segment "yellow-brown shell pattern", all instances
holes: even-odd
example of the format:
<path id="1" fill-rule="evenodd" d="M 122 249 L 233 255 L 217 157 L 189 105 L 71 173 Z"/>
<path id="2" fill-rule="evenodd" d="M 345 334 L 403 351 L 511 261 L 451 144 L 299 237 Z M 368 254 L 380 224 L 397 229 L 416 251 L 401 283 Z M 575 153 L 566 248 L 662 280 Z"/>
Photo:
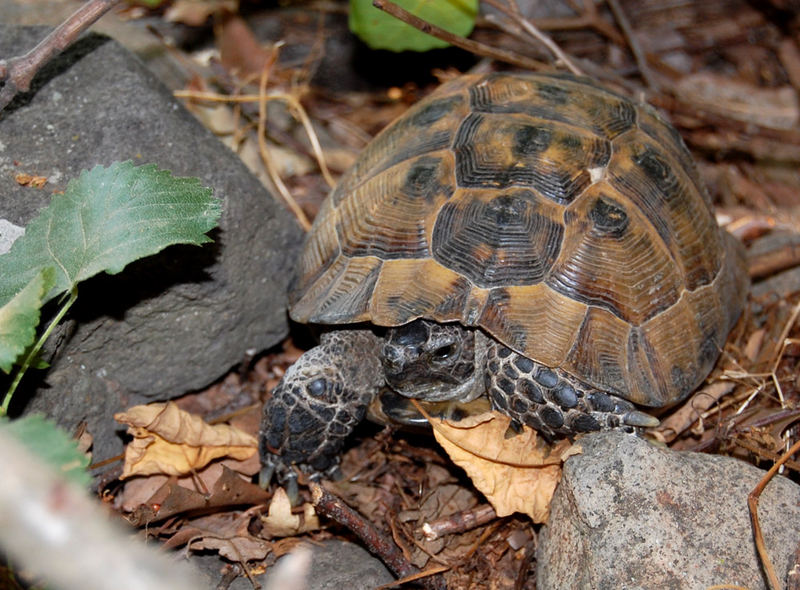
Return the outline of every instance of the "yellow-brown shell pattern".
<path id="1" fill-rule="evenodd" d="M 290 296 L 294 320 L 327 324 L 366 322 L 392 327 L 420 318 L 480 327 L 512 349 L 549 366 L 560 367 L 593 386 L 644 405 L 661 406 L 685 397 L 707 376 L 741 310 L 748 282 L 739 246 L 716 224 L 709 200 L 689 154 L 677 132 L 649 106 L 636 103 L 583 79 L 566 75 L 492 74 L 462 77 L 448 83 L 409 110 L 369 144 L 323 206 L 308 237 L 298 279 Z"/>

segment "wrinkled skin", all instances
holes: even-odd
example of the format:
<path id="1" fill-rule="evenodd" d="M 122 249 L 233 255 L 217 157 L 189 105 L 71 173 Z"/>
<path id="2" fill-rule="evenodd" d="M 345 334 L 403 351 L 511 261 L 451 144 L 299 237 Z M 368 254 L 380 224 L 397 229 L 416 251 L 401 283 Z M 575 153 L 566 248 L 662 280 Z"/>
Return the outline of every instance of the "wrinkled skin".
<path id="1" fill-rule="evenodd" d="M 308 351 L 290 367 L 265 404 L 260 436 L 260 452 L 268 477 L 275 471 L 282 480 L 292 476 L 293 465 L 315 476 L 329 474 L 335 469 L 345 439 L 366 414 L 367 407 L 386 386 L 400 395 L 428 402 L 469 402 L 486 393 L 493 408 L 511 417 L 514 425 L 529 425 L 549 437 L 616 428 L 633 431 L 635 427 L 655 426 L 656 419 L 635 409 L 630 402 L 594 389 L 562 371 L 546 367 L 513 351 L 485 335 L 482 331 L 464 328 L 458 324 L 441 324 L 424 320 L 419 320 L 387 331 L 384 337 L 367 328 L 331 331 L 323 335 L 320 345 Z M 390 418 L 400 414 L 388 411 Z"/>

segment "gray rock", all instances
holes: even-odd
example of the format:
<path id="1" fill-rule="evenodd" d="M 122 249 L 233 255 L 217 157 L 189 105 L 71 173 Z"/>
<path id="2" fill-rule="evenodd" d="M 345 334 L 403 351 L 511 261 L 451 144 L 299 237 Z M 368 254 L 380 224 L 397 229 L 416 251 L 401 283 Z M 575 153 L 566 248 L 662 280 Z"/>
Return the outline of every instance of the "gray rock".
<path id="1" fill-rule="evenodd" d="M 258 580 L 266 590 L 285 590 L 297 588 L 307 590 L 369 590 L 390 582 L 395 579 L 382 563 L 361 547 L 352 543 L 334 540 L 330 540 L 319 544 L 308 544 L 304 546 L 311 549 L 310 560 L 296 559 L 294 566 L 286 562 L 294 557 L 291 554 L 284 556 Z M 307 570 L 302 566 L 311 565 Z"/>
<path id="2" fill-rule="evenodd" d="M 37 379 L 36 371 L 26 376 L 19 397 L 32 399 L 27 409 L 42 411 L 70 429 L 84 419 L 95 438 L 95 458 L 105 459 L 123 448 L 111 414 L 124 407 L 147 400 L 169 398 L 210 384 L 249 354 L 277 344 L 286 334 L 285 293 L 302 236 L 297 223 L 266 191 L 237 158 L 191 116 L 133 55 L 108 38 L 89 34 L 43 70 L 34 81 L 31 91 L 17 98 L 0 116 L 0 219 L 22 227 L 71 179 L 77 177 L 81 170 L 118 161 L 153 162 L 179 176 L 197 176 L 223 200 L 223 215 L 213 243 L 204 247 L 174 246 L 158 255 L 129 265 L 119 276 L 100 275 L 79 286 L 79 299 L 64 327 L 51 340 L 52 368 Z M 0 24 L 0 59 L 20 54 L 38 42 L 47 31 L 40 28 L 20 28 Z M 48 184 L 41 190 L 20 187 L 13 179 L 19 171 L 47 177 Z"/>
<path id="3" fill-rule="evenodd" d="M 747 504 L 748 495 L 765 473 L 737 459 L 694 453 L 682 453 L 656 447 L 643 440 L 620 433 L 602 433 L 581 438 L 583 454 L 569 458 L 554 498 L 548 525 L 543 528 L 537 558 L 537 589 L 702 589 L 717 584 L 730 584 L 754 590 L 767 587 L 754 545 Z M 783 582 L 791 564 L 791 557 L 797 546 L 800 527 L 800 486 L 782 477 L 774 478 L 760 498 L 759 515 L 767 548 L 778 576 Z"/>

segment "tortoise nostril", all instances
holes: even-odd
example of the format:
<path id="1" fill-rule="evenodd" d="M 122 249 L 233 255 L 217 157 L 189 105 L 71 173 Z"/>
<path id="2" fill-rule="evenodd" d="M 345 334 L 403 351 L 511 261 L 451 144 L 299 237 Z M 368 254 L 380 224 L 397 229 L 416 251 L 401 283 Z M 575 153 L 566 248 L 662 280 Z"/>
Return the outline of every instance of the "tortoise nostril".
<path id="1" fill-rule="evenodd" d="M 385 346 L 383 352 L 383 356 L 384 366 L 386 370 L 394 372 L 400 371 L 403 367 L 403 355 L 396 347 L 390 346 Z"/>

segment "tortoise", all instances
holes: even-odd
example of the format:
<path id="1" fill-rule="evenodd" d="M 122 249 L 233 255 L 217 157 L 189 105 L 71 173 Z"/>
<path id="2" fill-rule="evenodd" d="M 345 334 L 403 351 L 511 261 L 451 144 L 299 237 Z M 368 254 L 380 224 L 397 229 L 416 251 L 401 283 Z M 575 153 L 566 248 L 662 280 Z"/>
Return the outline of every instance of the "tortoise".
<path id="1" fill-rule="evenodd" d="M 636 103 L 585 78 L 564 74 L 492 73 L 459 77 L 446 83 L 393 122 L 366 147 L 324 203 L 305 241 L 297 276 L 289 290 L 290 316 L 297 322 L 328 326 L 319 343 L 289 368 L 265 405 L 260 435 L 260 452 L 267 473 L 293 474 L 292 464 L 316 476 L 334 471 L 344 439 L 363 418 L 367 407 L 386 386 L 399 395 L 420 400 L 466 402 L 487 395 L 493 408 L 551 438 L 613 428 L 633 431 L 659 422 L 637 407 L 665 407 L 687 397 L 708 375 L 742 309 L 748 283 L 741 246 L 716 224 L 711 203 L 690 155 L 677 131 L 648 105 Z"/>

